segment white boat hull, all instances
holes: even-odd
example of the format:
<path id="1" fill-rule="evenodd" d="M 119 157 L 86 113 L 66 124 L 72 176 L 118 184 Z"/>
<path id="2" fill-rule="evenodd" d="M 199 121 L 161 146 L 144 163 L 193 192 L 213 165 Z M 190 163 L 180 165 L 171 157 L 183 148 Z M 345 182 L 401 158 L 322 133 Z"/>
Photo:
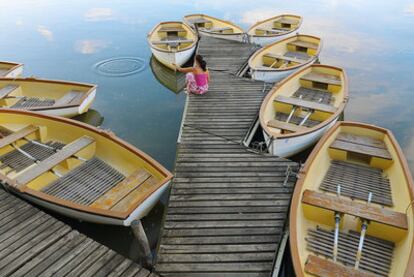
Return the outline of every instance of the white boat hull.
<path id="1" fill-rule="evenodd" d="M 211 37 L 213 37 L 221 39 L 229 40 L 233 41 L 244 42 L 245 38 L 245 35 L 243 34 L 221 34 L 217 33 L 209 32 L 205 30 L 199 29 L 199 32 L 203 35 Z"/>
<path id="2" fill-rule="evenodd" d="M 22 75 L 23 73 L 23 65 L 22 65 L 20 66 L 19 66 L 6 74 L 6 75 L 0 77 L 11 78 L 16 78 Z"/>
<path id="3" fill-rule="evenodd" d="M 122 219 L 101 215 L 94 214 L 73 209 L 46 201 L 30 195 L 25 193 L 21 193 L 13 190 L 13 192 L 29 201 L 38 205 L 46 209 L 51 210 L 62 215 L 83 221 L 100 224 L 117 225 L 126 226 L 130 226 L 131 222 L 134 220 L 140 219 L 147 215 L 149 212 L 159 200 L 161 196 L 167 189 L 169 187 L 170 181 L 168 181 L 150 196 L 133 211 L 126 219 Z"/>
<path id="4" fill-rule="evenodd" d="M 304 67 L 314 63 L 317 59 L 317 57 L 314 57 L 313 59 L 306 63 L 298 67 L 292 69 L 282 70 L 263 70 L 250 68 L 250 74 L 252 79 L 266 82 L 271 83 L 280 81 L 288 76 L 293 73 Z"/>
<path id="5" fill-rule="evenodd" d="M 176 64 L 180 66 L 184 64 L 191 58 L 195 51 L 197 43 L 196 45 L 195 43 L 192 47 L 183 51 L 175 52 L 168 52 L 160 51 L 151 47 L 151 50 L 156 59 L 165 65 L 170 68 L 175 69 L 175 67 L 171 64 Z"/>
<path id="6" fill-rule="evenodd" d="M 314 144 L 339 120 L 339 115 L 331 122 L 325 126 L 310 133 L 302 135 L 286 138 L 280 138 L 272 139 L 272 137 L 264 131 L 263 132 L 270 154 L 277 156 L 286 158 L 294 155 L 304 150 Z"/>

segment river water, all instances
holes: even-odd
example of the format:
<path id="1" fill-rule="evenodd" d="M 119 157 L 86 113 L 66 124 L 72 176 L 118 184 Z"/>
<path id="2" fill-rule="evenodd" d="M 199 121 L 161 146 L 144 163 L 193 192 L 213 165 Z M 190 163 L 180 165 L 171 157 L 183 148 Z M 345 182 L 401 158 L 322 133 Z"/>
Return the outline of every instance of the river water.
<path id="1" fill-rule="evenodd" d="M 25 63 L 25 75 L 47 78 L 71 80 L 98 84 L 98 94 L 88 121 L 113 131 L 119 136 L 149 154 L 169 169 L 173 169 L 177 139 L 185 98 L 184 93 L 176 93 L 183 81 L 182 76 L 172 76 L 153 61 L 146 40 L 147 33 L 158 21 L 179 20 L 187 13 L 204 13 L 233 21 L 246 29 L 257 20 L 283 13 L 295 13 L 303 16 L 303 24 L 298 32 L 316 35 L 323 38 L 323 49 L 320 56 L 321 62 L 343 67 L 347 70 L 350 83 L 350 100 L 345 113 L 345 119 L 372 123 L 391 129 L 400 143 L 414 172 L 414 71 L 414 1 L 313 0 L 309 1 L 285 1 L 263 0 L 254 1 L 216 0 L 192 0 L 114 1 L 100 0 L 84 1 L 32 0 L 0 0 L 0 60 L 19 61 Z M 129 229 L 118 227 L 82 223 L 75 220 L 59 217 L 90 236 L 136 260 L 135 242 Z M 144 221 L 152 246 L 156 244 L 163 207 L 161 202 Z"/>

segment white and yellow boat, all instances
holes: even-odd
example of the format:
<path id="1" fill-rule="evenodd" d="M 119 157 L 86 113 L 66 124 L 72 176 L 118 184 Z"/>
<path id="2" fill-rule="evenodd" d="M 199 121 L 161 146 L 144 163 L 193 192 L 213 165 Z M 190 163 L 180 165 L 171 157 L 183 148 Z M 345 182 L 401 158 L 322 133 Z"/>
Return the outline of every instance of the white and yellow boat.
<path id="1" fill-rule="evenodd" d="M 296 276 L 401 276 L 409 277 L 414 276 L 414 250 L 413 245 L 414 227 L 413 223 L 414 211 L 412 204 L 414 199 L 413 181 L 404 156 L 396 140 L 390 131 L 376 126 L 352 122 L 340 122 L 335 125 L 320 141 L 314 149 L 300 173 L 291 204 L 290 221 L 290 244 L 293 263 Z"/>
<path id="2" fill-rule="evenodd" d="M 253 79 L 268 82 L 275 82 L 280 80 L 302 67 L 314 63 L 318 57 L 322 47 L 322 42 L 320 38 L 314 36 L 298 34 L 298 35 L 291 36 L 266 46 L 260 49 L 250 57 L 248 63 L 250 70 L 250 74 Z"/>
<path id="3" fill-rule="evenodd" d="M 66 117 L 70 117 L 87 112 L 95 97 L 96 93 L 96 85 L 82 83 L 42 79 L 28 78 L 0 78 L 0 107 L 5 108 L 26 110 L 40 112 L 46 114 Z"/>
<path id="4" fill-rule="evenodd" d="M 147 39 L 153 54 L 157 59 L 159 61 L 170 68 L 175 69 L 174 64 L 181 66 L 187 62 L 191 58 L 195 51 L 197 45 L 198 37 L 192 28 L 182 22 L 176 21 L 171 21 L 167 22 L 161 22 L 152 29 L 148 35 Z"/>
<path id="5" fill-rule="evenodd" d="M 249 42 L 263 46 L 277 41 L 282 39 L 286 37 L 290 34 L 298 30 L 302 23 L 302 17 L 297 15 L 287 14 L 283 14 L 258 22 L 251 27 L 247 32 L 249 38 Z"/>
<path id="6" fill-rule="evenodd" d="M 348 100 L 348 82 L 346 74 L 344 70 L 340 68 L 326 65 L 318 65 L 314 64 L 306 67 L 296 72 L 283 80 L 272 89 L 265 98 L 260 109 L 259 119 L 268 148 L 270 153 L 276 156 L 285 157 L 291 156 L 303 150 L 317 142 L 326 131 L 333 126 L 343 112 Z"/>
<path id="7" fill-rule="evenodd" d="M 147 214 L 156 203 L 167 188 L 172 176 L 167 170 L 149 156 L 127 143 L 121 140 L 111 133 L 74 120 L 23 111 L 0 109 L 0 179 L 5 188 L 32 202 L 61 214 L 84 221 L 98 223 L 128 226 L 135 219 L 141 218 Z"/>
<path id="8" fill-rule="evenodd" d="M 184 17 L 184 22 L 198 30 L 198 32 L 204 35 L 224 39 L 237 41 L 244 42 L 245 35 L 243 29 L 231 22 L 216 18 L 208 15 L 202 14 L 191 14 Z"/>
<path id="9" fill-rule="evenodd" d="M 1 61 L 0 62 L 0 77 L 11 78 L 15 78 L 21 76 L 23 72 L 23 69 L 24 65 L 20 63 Z"/>

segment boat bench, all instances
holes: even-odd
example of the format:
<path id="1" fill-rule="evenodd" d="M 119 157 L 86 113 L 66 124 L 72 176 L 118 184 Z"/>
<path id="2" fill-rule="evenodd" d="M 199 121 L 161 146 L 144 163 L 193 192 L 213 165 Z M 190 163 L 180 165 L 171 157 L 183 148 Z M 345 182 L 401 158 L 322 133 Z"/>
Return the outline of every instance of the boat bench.
<path id="1" fill-rule="evenodd" d="M 279 34 L 285 31 L 286 30 L 280 29 L 270 29 L 260 28 L 256 28 L 256 31 L 267 33 L 275 34 Z"/>
<path id="2" fill-rule="evenodd" d="M 29 168 L 20 174 L 14 179 L 14 183 L 13 185 L 18 187 L 25 185 L 39 176 L 48 171 L 60 163 L 71 157 L 78 152 L 96 141 L 92 137 L 86 136 L 82 136 L 82 137 L 67 145 L 63 148 L 51 156 L 44 160 L 38 163 L 34 166 Z"/>
<path id="3" fill-rule="evenodd" d="M 366 155 L 380 158 L 388 160 L 392 160 L 392 156 L 387 149 L 386 145 L 380 140 L 372 138 L 365 136 L 360 136 L 351 134 L 339 133 L 335 141 L 330 145 L 330 148 Z"/>
<path id="4" fill-rule="evenodd" d="M 269 53 L 267 53 L 262 56 L 265 57 L 275 59 L 282 60 L 286 61 L 299 63 L 303 62 L 303 59 L 301 59 L 294 57 L 289 57 L 284 55 L 280 55 Z"/>
<path id="5" fill-rule="evenodd" d="M 306 130 L 307 128 L 307 127 L 285 122 L 276 119 L 272 119 L 267 122 L 267 126 L 274 128 L 276 128 L 293 132 L 297 132 Z"/>
<path id="6" fill-rule="evenodd" d="M 164 39 L 166 40 L 155 41 L 151 42 L 154 44 L 157 45 L 168 45 L 172 47 L 178 47 L 180 44 L 185 43 L 193 43 L 194 41 L 195 40 L 187 39 Z"/>
<path id="7" fill-rule="evenodd" d="M 39 128 L 35 126 L 30 125 L 28 126 L 23 128 L 16 132 L 14 132 L 0 139 L 0 148 L 2 148 L 13 143 L 22 138 L 37 131 Z"/>
<path id="8" fill-rule="evenodd" d="M 288 24 L 290 25 L 297 24 L 298 22 L 298 21 L 294 19 L 286 18 L 282 17 L 282 18 L 275 20 L 274 23 Z"/>
<path id="9" fill-rule="evenodd" d="M 279 95 L 280 96 L 275 97 L 274 102 L 278 102 L 291 105 L 298 107 L 306 108 L 308 109 L 315 110 L 328 113 L 335 113 L 337 109 L 336 107 L 326 104 L 311 101 L 305 100 L 299 98 L 287 97 Z"/>
<path id="10" fill-rule="evenodd" d="M 300 79 L 303 80 L 321 83 L 325 83 L 329 85 L 334 85 L 339 86 L 341 85 L 341 81 L 339 77 L 334 75 L 320 73 L 312 72 L 301 77 Z"/>
<path id="11" fill-rule="evenodd" d="M 316 276 L 331 277 L 337 276 L 346 277 L 373 277 L 376 275 L 366 272 L 361 271 L 350 267 L 347 267 L 338 263 L 333 263 L 335 262 L 313 255 L 309 255 L 305 264 L 304 270 L 308 273 Z"/>
<path id="12" fill-rule="evenodd" d="M 300 40 L 294 40 L 296 41 L 289 42 L 286 44 L 294 46 L 303 47 L 305 48 L 317 50 L 318 48 L 318 44 L 313 43 Z"/>
<path id="13" fill-rule="evenodd" d="M 199 24 L 208 23 L 212 23 L 212 21 L 204 18 L 195 18 L 193 19 L 188 19 L 188 22 L 192 24 Z"/>
<path id="14" fill-rule="evenodd" d="M 339 197 L 309 190 L 304 190 L 302 197 L 302 204 L 305 204 L 339 213 L 346 214 L 387 225 L 401 229 L 408 230 L 408 220 L 406 214 L 397 212 L 387 209 L 381 208 L 374 206 L 369 206 L 366 204 L 341 198 Z"/>
<path id="15" fill-rule="evenodd" d="M 65 95 L 55 101 L 54 106 L 73 105 L 77 105 L 81 103 L 81 100 L 84 95 L 85 94 L 81 91 L 74 90 L 67 92 Z"/>
<path id="16" fill-rule="evenodd" d="M 311 57 L 311 56 L 305 53 L 301 52 L 293 52 L 289 51 L 287 52 L 282 56 L 286 57 L 293 58 L 300 60 L 304 60 L 306 61 L 310 59 Z"/>
<path id="17" fill-rule="evenodd" d="M 184 28 L 180 27 L 164 27 L 166 26 L 162 27 L 157 31 L 160 32 L 186 32 L 186 30 Z"/>
<path id="18" fill-rule="evenodd" d="M 17 85 L 14 85 L 10 84 L 0 89 L 0 99 L 2 99 L 6 97 L 15 90 L 21 86 Z"/>

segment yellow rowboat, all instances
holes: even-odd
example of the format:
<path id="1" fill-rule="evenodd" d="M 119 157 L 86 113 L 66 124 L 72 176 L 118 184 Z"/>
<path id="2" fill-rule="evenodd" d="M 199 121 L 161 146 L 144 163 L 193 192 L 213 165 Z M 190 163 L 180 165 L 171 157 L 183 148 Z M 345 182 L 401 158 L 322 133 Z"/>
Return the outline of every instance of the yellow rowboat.
<path id="1" fill-rule="evenodd" d="M 353 122 L 340 122 L 335 125 L 320 141 L 313 150 L 299 176 L 292 200 L 290 216 L 290 241 L 291 253 L 296 276 L 414 276 L 413 222 L 414 210 L 412 205 L 414 198 L 413 181 L 403 154 L 391 131 L 379 127 Z"/>
<path id="2" fill-rule="evenodd" d="M 21 76 L 23 72 L 23 69 L 24 65 L 19 63 L 11 62 L 0 61 L 0 77 L 16 78 L 17 77 Z"/>
<path id="3" fill-rule="evenodd" d="M 244 41 L 245 35 L 243 30 L 238 26 L 231 22 L 219 19 L 208 15 L 202 14 L 191 14 L 184 17 L 184 22 L 193 27 L 197 29 L 200 33 L 204 35 L 223 39 L 239 41 L 241 42 Z"/>
<path id="4" fill-rule="evenodd" d="M 87 112 L 95 97 L 96 93 L 96 85 L 82 83 L 30 78 L 0 78 L 0 107 L 5 108 L 27 110 L 39 112 L 46 114 L 66 117 L 70 117 Z"/>
<path id="5" fill-rule="evenodd" d="M 162 22 L 155 26 L 150 32 L 147 37 L 148 42 L 151 48 L 152 53 L 157 59 L 159 61 L 170 68 L 175 69 L 174 64 L 181 66 L 187 62 L 191 58 L 195 51 L 197 45 L 198 37 L 196 33 L 190 27 L 183 23 L 178 21 L 171 21 L 169 22 Z"/>
<path id="6" fill-rule="evenodd" d="M 247 31 L 249 38 L 250 43 L 258 44 L 263 46 L 274 42 L 282 39 L 293 32 L 297 31 L 300 27 L 302 22 L 302 17 L 297 15 L 286 14 L 282 14 L 256 23 Z"/>
<path id="7" fill-rule="evenodd" d="M 296 72 L 283 80 L 274 87 L 265 98 L 260 109 L 259 119 L 270 154 L 282 157 L 289 157 L 305 149 L 315 143 L 327 130 L 333 126 L 343 112 L 348 100 L 348 82 L 346 74 L 344 70 L 340 68 L 326 65 L 310 65 Z"/>
<path id="8" fill-rule="evenodd" d="M 260 80 L 267 82 L 275 82 L 280 80 L 302 67 L 314 63 L 318 57 L 322 47 L 322 42 L 320 38 L 313 36 L 296 34 L 266 46 L 260 49 L 250 57 L 248 62 L 250 69 L 250 74 L 253 79 Z"/>
<path id="9" fill-rule="evenodd" d="M 167 170 L 149 156 L 109 132 L 72 120 L 59 117 L 53 117 L 31 112 L 0 109 L 0 179 L 6 188 L 26 199 L 46 208 L 70 217 L 89 222 L 129 226 L 134 219 L 140 219 L 147 214 L 156 203 L 167 188 L 172 176 Z"/>

